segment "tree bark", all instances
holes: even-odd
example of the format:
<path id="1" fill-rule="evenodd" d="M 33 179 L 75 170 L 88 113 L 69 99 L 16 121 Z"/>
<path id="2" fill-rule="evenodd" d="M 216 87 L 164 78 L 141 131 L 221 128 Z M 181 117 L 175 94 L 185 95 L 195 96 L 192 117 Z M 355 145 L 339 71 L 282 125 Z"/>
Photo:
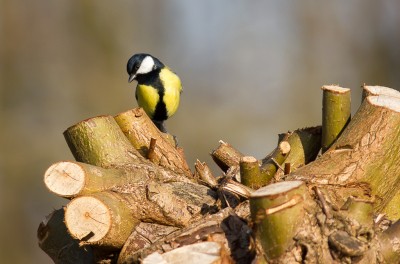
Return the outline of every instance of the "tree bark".
<path id="1" fill-rule="evenodd" d="M 213 175 L 211 171 L 205 162 L 201 163 L 198 159 L 197 162 L 195 164 L 195 178 L 197 178 L 204 182 L 206 185 L 214 189 L 216 189 L 218 185 L 218 183 L 216 179 Z"/>
<path id="2" fill-rule="evenodd" d="M 322 126 L 317 126 L 315 127 L 311 127 L 300 129 L 298 129 L 293 132 L 291 132 L 286 141 L 290 144 L 291 150 L 284 162 L 285 163 L 290 163 L 291 171 L 293 171 L 315 160 L 321 148 Z"/>
<path id="3" fill-rule="evenodd" d="M 231 258 L 227 254 L 221 244 L 214 242 L 203 242 L 182 247 L 161 255 L 157 252 L 150 255 L 145 258 L 142 263 L 145 264 L 179 264 L 183 263 L 188 264 L 196 264 L 200 263 L 205 264 L 227 264 L 232 263 Z"/>
<path id="4" fill-rule="evenodd" d="M 341 206 L 350 195 L 368 198 L 372 194 L 368 193 L 370 188 L 377 199 L 375 209 L 379 212 L 383 210 L 399 189 L 400 175 L 400 164 L 396 161 L 400 159 L 400 110 L 400 99 L 386 96 L 370 96 L 363 103 L 348 126 L 338 139 L 324 155 L 308 165 L 297 170 L 288 176 L 292 179 L 304 180 L 310 183 L 326 185 L 327 189 L 339 187 L 332 196 Z"/>
<path id="5" fill-rule="evenodd" d="M 129 141 L 134 147 L 143 157 L 147 157 L 151 140 L 151 138 L 155 138 L 157 141 L 152 161 L 156 164 L 169 169 L 177 173 L 183 174 L 189 177 L 193 176 L 185 160 L 171 142 L 167 139 L 172 136 L 160 132 L 158 129 L 145 113 L 142 108 L 135 108 L 137 109 L 127 111 L 117 115 L 114 118 Z"/>
<path id="6" fill-rule="evenodd" d="M 227 143 L 220 141 L 220 146 L 215 150 L 211 153 L 211 155 L 216 164 L 226 173 L 228 169 L 233 166 L 239 166 L 240 158 L 244 156 L 244 155 Z"/>
<path id="7" fill-rule="evenodd" d="M 149 246 L 137 251 L 126 258 L 127 254 L 123 253 L 127 251 L 133 251 L 128 247 L 124 248 L 122 256 L 118 260 L 118 264 L 124 263 L 125 264 L 139 263 L 150 254 L 154 252 L 164 253 L 165 252 L 169 252 L 175 248 L 195 243 L 206 240 L 219 242 L 224 248 L 228 255 L 232 256 L 236 263 L 241 264 L 249 263 L 252 257 L 252 253 L 249 249 L 250 243 L 250 229 L 245 222 L 235 215 L 231 208 L 226 208 L 215 214 L 206 217 L 182 229 L 170 234 L 163 238 L 156 241 Z M 135 245 L 131 241 L 130 245 Z"/>
<path id="8" fill-rule="evenodd" d="M 127 172 L 120 170 L 106 169 L 88 164 L 79 162 L 67 161 L 61 161 L 50 166 L 46 171 L 44 177 L 44 181 L 45 185 L 50 191 L 59 196 L 67 198 L 71 198 L 92 193 L 99 192 L 112 189 L 116 186 L 123 186 L 127 184 L 133 184 L 146 181 L 149 178 L 144 174 L 125 173 Z"/>

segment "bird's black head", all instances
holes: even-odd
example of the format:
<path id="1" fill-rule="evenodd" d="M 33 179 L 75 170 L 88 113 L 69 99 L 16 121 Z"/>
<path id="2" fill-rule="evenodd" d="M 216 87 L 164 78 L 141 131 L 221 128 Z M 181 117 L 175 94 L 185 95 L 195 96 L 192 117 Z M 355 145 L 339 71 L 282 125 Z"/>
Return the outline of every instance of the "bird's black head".
<path id="1" fill-rule="evenodd" d="M 129 78 L 129 82 L 132 82 L 135 78 L 136 80 L 137 75 L 145 74 L 149 73 L 158 68 L 162 68 L 164 66 L 163 65 L 159 60 L 152 56 L 148 54 L 138 53 L 140 54 L 136 54 L 130 58 L 127 64 L 127 71 L 130 76 Z"/>

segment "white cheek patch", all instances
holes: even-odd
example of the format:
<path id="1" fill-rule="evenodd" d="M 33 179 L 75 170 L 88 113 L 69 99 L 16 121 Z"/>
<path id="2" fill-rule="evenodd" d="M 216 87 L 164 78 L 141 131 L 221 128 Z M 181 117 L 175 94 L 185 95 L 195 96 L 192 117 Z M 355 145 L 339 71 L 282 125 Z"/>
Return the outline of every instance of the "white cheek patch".
<path id="1" fill-rule="evenodd" d="M 151 56 L 147 56 L 142 62 L 141 65 L 136 73 L 137 74 L 144 74 L 148 73 L 152 71 L 154 66 L 154 61 L 152 57 Z"/>

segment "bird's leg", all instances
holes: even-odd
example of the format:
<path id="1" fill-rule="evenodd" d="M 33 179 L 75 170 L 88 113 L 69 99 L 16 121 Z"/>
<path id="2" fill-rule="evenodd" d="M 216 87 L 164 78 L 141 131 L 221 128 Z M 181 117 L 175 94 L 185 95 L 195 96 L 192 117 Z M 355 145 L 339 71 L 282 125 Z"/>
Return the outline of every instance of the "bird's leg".
<path id="1" fill-rule="evenodd" d="M 169 134 L 166 128 L 165 121 L 159 121 L 153 120 L 153 122 L 160 131 L 164 133 Z"/>
<path id="2" fill-rule="evenodd" d="M 153 120 L 153 122 L 160 131 L 164 133 L 169 134 L 166 128 L 165 121 L 159 121 Z M 178 145 L 178 140 L 176 136 L 174 135 L 172 135 L 175 141 L 175 147 L 179 146 Z"/>

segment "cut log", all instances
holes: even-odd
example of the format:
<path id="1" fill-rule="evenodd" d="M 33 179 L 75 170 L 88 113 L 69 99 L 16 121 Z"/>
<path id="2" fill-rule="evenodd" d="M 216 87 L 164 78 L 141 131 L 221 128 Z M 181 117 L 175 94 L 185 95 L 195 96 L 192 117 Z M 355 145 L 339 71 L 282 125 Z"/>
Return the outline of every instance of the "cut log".
<path id="1" fill-rule="evenodd" d="M 162 254 L 162 255 L 156 252 L 150 255 L 143 260 L 143 264 L 196 264 L 201 263 L 203 264 L 232 263 L 231 259 L 227 255 L 223 247 L 219 243 L 215 242 L 205 242 L 201 243 L 190 245 L 180 248 L 174 250 L 167 253 Z"/>
<path id="2" fill-rule="evenodd" d="M 251 194 L 250 199 L 251 218 L 253 219 L 254 227 L 257 237 L 261 242 L 266 258 L 270 260 L 275 259 L 288 250 L 294 243 L 293 237 L 294 237 L 296 230 L 302 219 L 304 212 L 302 204 L 305 199 L 306 191 L 305 183 L 301 181 L 287 181 L 269 185 L 259 189 Z"/>
<path id="3" fill-rule="evenodd" d="M 80 247 L 79 240 L 73 239 L 67 230 L 64 220 L 64 208 L 60 208 L 47 215 L 45 219 L 40 224 L 37 233 L 38 242 L 41 249 L 48 254 L 55 264 L 90 264 L 94 263 L 94 254 L 92 248 L 88 246 L 84 246 Z"/>
<path id="4" fill-rule="evenodd" d="M 193 175 L 192 174 L 184 158 L 183 158 L 175 147 L 175 143 L 172 144 L 168 139 L 172 136 L 160 132 L 158 129 L 146 114 L 142 108 L 135 108 L 137 109 L 130 110 L 114 116 L 114 118 L 122 130 L 125 135 L 134 147 L 143 157 L 147 157 L 151 140 L 151 138 L 155 138 L 157 142 L 152 160 L 156 164 L 168 168 L 177 173 L 184 174 L 189 177 Z"/>
<path id="5" fill-rule="evenodd" d="M 220 146 L 215 150 L 211 153 L 212 158 L 215 162 L 221 169 L 222 171 L 227 172 L 228 169 L 233 166 L 239 166 L 240 158 L 244 156 L 244 155 L 227 143 L 220 140 Z"/>
<path id="6" fill-rule="evenodd" d="M 158 166 L 143 157 L 133 146 L 121 130 L 114 118 L 110 116 L 100 116 L 85 120 L 67 129 L 64 134 L 69 147 L 74 156 L 77 161 L 105 168 L 123 169 L 127 173 L 133 173 L 137 177 L 142 178 L 151 177 L 160 181 L 174 181 L 193 182 L 194 180 L 192 176 L 175 172 Z"/>
<path id="7" fill-rule="evenodd" d="M 107 115 L 92 118 L 82 121 L 70 127 L 64 132 L 64 136 L 71 151 L 77 161 L 102 167 L 107 168 L 112 166 L 133 163 L 142 157 L 131 144 L 125 136 L 112 116 Z"/>
<path id="8" fill-rule="evenodd" d="M 330 147 L 340 135 L 344 129 L 350 121 L 351 113 L 351 96 L 350 89 L 332 85 L 330 86 L 322 86 L 323 93 L 322 134 L 322 153 L 329 149 Z"/>
<path id="9" fill-rule="evenodd" d="M 65 216 L 65 222 L 70 234 L 75 238 L 81 240 L 85 244 L 97 246 L 107 249 L 116 249 L 121 248 L 133 229 L 139 222 L 138 218 L 134 217 L 123 200 L 118 195 L 111 192 L 104 192 L 102 193 L 96 193 L 89 196 L 82 196 L 74 199 L 68 204 Z"/>
<path id="10" fill-rule="evenodd" d="M 362 99 L 361 103 L 362 102 L 369 96 L 375 96 L 384 95 L 392 97 L 400 98 L 400 92 L 396 90 L 387 87 L 379 86 L 366 86 L 364 83 L 363 88 Z"/>
<path id="11" fill-rule="evenodd" d="M 46 171 L 44 175 L 44 181 L 45 185 L 50 191 L 59 196 L 67 198 L 70 198 L 88 194 L 112 189 L 116 186 L 122 186 L 128 184 L 133 184 L 145 181 L 149 179 L 143 174 L 125 173 L 124 171 L 107 169 L 79 162 L 67 161 L 63 161 L 51 165 Z"/>
<path id="12" fill-rule="evenodd" d="M 190 221 L 194 221 L 213 208 L 217 198 L 217 194 L 208 188 L 202 185 L 179 182 L 165 183 L 150 182 L 147 186 L 142 184 L 132 185 L 129 187 L 116 187 L 111 191 L 98 192 L 76 198 L 69 203 L 67 208 L 65 221 L 69 231 L 75 238 L 82 240 L 87 244 L 99 247 L 116 249 L 121 248 L 123 244 L 136 225 L 141 221 L 154 222 L 160 224 L 182 227 L 188 225 Z"/>
<path id="13" fill-rule="evenodd" d="M 363 103 L 355 115 L 353 119 L 342 134 L 327 152 L 315 161 L 295 171 L 288 176 L 291 179 L 303 180 L 310 183 L 323 184 L 346 187 L 351 186 L 357 186 L 368 185 L 372 190 L 372 195 L 376 196 L 376 201 L 375 208 L 379 213 L 383 210 L 399 189 L 400 175 L 400 163 L 396 162 L 400 159 L 400 99 L 386 96 L 370 96 Z M 353 194 L 353 189 L 344 188 L 331 196 L 338 202 L 339 207 L 344 204 L 346 198 Z M 366 199 L 370 194 L 366 193 Z"/>

